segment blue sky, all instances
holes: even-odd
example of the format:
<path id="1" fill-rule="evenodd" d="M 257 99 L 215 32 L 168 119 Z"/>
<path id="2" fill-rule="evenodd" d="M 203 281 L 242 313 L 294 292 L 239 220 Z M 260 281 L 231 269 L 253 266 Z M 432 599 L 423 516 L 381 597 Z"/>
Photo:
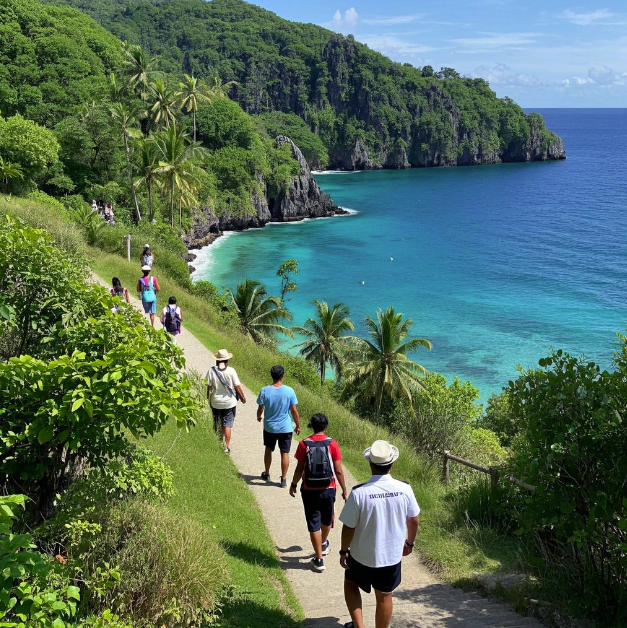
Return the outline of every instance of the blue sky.
<path id="1" fill-rule="evenodd" d="M 315 23 L 345 34 L 352 33 L 355 38 L 395 60 L 420 66 L 430 64 L 437 70 L 443 66 L 453 67 L 464 75 L 485 77 L 499 96 L 510 96 L 524 107 L 627 107 L 627 2 L 583 2 L 524 0 L 439 0 L 430 2 L 405 0 L 390 1 L 358 0 L 343 2 L 336 0 L 255 0 L 256 4 L 290 20 Z"/>

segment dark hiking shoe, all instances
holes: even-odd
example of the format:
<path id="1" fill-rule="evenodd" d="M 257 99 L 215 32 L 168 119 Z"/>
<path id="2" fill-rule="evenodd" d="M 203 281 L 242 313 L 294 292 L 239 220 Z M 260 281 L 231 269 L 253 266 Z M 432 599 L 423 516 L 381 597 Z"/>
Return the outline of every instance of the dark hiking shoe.
<path id="1" fill-rule="evenodd" d="M 344 624 L 344 628 L 354 628 L 354 623 L 351 621 Z"/>
<path id="2" fill-rule="evenodd" d="M 321 558 L 313 557 L 315 558 L 312 558 L 310 562 L 311 562 L 312 569 L 317 572 L 323 572 L 325 569 L 324 560 Z"/>
<path id="3" fill-rule="evenodd" d="M 286 478 L 281 478 L 280 484 L 281 488 L 285 488 L 287 487 L 287 483 Z"/>
<path id="4" fill-rule="evenodd" d="M 267 482 L 270 482 L 270 477 L 269 473 L 263 472 L 261 474 L 261 479 Z"/>
<path id="5" fill-rule="evenodd" d="M 322 545 L 322 555 L 325 556 L 329 554 L 330 550 L 330 541 L 327 539 Z"/>

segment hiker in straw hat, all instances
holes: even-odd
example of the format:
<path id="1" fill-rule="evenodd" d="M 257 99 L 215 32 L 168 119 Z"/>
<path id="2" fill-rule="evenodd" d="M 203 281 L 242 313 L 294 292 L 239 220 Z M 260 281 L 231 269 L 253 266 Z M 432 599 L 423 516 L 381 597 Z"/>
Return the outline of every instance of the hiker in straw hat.
<path id="1" fill-rule="evenodd" d="M 372 477 L 365 483 L 354 487 L 340 516 L 343 526 L 341 538 L 340 563 L 345 570 L 345 599 L 352 621 L 345 624 L 345 628 L 363 628 L 362 599 L 360 589 L 369 594 L 374 587 L 376 600 L 375 628 L 389 628 L 393 610 L 392 593 L 401 582 L 401 560 L 413 551 L 415 538 L 418 530 L 420 509 L 410 485 L 393 478 L 390 472 L 393 464 L 399 457 L 399 450 L 387 441 L 377 440 L 363 453 L 370 466 Z"/>
<path id="2" fill-rule="evenodd" d="M 224 441 L 225 453 L 230 453 L 231 431 L 235 420 L 237 400 L 246 403 L 246 398 L 236 371 L 227 364 L 233 356 L 227 349 L 220 349 L 214 356 L 216 360 L 216 365 L 210 368 L 206 377 L 208 386 L 207 393 L 213 416 L 214 428 L 218 433 L 221 429 Z"/>

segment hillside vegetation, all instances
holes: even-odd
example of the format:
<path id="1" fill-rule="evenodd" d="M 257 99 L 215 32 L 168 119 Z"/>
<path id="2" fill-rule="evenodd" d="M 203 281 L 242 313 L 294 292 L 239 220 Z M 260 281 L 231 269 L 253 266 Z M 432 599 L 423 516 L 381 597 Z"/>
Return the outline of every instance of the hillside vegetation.
<path id="1" fill-rule="evenodd" d="M 449 67 L 436 72 L 429 66 L 419 68 L 394 62 L 357 41 L 314 25 L 294 23 L 240 0 L 62 0 L 92 16 L 114 34 L 159 55 L 168 72 L 207 78 L 218 75 L 221 82 L 237 80 L 229 93 L 250 115 L 277 111 L 299 115 L 321 139 L 328 152 L 330 167 L 353 169 L 388 167 L 458 165 L 563 158 L 562 141 L 546 129 L 539 114 L 525 115 L 521 108 L 509 99 L 498 99 L 483 79 L 464 78 Z M 311 161 L 313 168 L 325 165 L 324 158 Z"/>

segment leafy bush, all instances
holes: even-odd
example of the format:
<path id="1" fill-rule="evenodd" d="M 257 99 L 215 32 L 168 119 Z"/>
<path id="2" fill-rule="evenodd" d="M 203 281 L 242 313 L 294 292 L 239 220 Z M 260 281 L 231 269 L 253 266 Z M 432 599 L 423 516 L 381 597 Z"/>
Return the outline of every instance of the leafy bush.
<path id="1" fill-rule="evenodd" d="M 13 534 L 12 525 L 16 515 L 16 509 L 24 506 L 26 499 L 23 495 L 0 496 L 0 625 L 7 628 L 64 628 L 75 614 L 77 602 L 80 598 L 78 587 L 67 585 L 56 588 L 46 587 L 46 576 L 50 570 L 40 554 L 36 552 L 30 534 Z"/>
<path id="2" fill-rule="evenodd" d="M 18 356 L 0 365 L 0 478 L 9 483 L 17 481 L 38 494 L 38 506 L 45 511 L 58 491 L 76 471 L 79 462 L 86 462 L 95 467 L 102 467 L 108 459 L 128 450 L 127 434 L 140 438 L 153 434 L 172 417 L 183 427 L 193 423 L 198 404 L 187 378 L 178 374 L 183 365 L 182 352 L 171 343 L 165 335 L 148 328 L 139 313 L 129 307 L 114 315 L 110 310 L 117 301 L 103 289 L 86 285 L 82 264 L 76 266 L 68 255 L 53 246 L 43 233 L 11 222 L 0 225 L 0 243 L 5 254 L 0 261 L 0 311 L 5 319 L 0 322 L 0 346 Z M 42 359 L 23 354 L 26 350 L 38 348 Z"/>
<path id="3" fill-rule="evenodd" d="M 512 491 L 510 507 L 519 525 L 519 534 L 534 539 L 541 553 L 532 561 L 571 588 L 573 605 L 601 616 L 624 615 L 627 610 L 627 500 L 625 496 L 625 479 L 627 475 L 627 435 L 624 425 L 627 402 L 627 337 L 620 335 L 621 347 L 615 358 L 614 371 L 602 371 L 597 364 L 574 358 L 560 350 L 539 361 L 540 369 L 526 371 L 508 387 L 512 415 L 521 430 L 521 436 L 513 441 L 515 460 L 514 470 L 537 488 L 533 494 L 518 496 L 518 491 Z"/>
<path id="4" fill-rule="evenodd" d="M 519 433 L 520 427 L 516 422 L 511 410 L 511 405 L 507 390 L 498 395 L 492 395 L 489 399 L 484 416 L 479 419 L 480 425 L 495 432 L 504 446 L 509 446 L 515 436 Z"/>

